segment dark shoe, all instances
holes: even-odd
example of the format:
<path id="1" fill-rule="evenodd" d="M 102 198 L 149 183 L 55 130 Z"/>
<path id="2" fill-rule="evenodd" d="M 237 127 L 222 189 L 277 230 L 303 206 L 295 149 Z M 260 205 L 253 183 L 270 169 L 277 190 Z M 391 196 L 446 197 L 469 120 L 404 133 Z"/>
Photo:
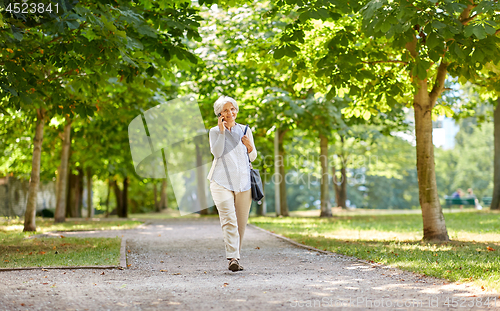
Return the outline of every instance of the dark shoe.
<path id="1" fill-rule="evenodd" d="M 239 263 L 237 259 L 233 258 L 229 261 L 229 265 L 228 269 L 234 272 L 243 270 L 243 268 Z"/>

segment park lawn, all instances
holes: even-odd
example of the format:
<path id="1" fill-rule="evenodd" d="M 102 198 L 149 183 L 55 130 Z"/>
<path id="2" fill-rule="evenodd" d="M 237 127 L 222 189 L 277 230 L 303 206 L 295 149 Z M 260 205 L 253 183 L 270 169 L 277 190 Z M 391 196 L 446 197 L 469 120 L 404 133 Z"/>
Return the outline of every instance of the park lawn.
<path id="1" fill-rule="evenodd" d="M 27 235 L 23 233 L 10 233 L 8 234 L 0 233 L 0 268 L 37 267 L 80 266 L 98 266 L 119 265 L 121 238 L 78 238 L 74 237 L 56 238 L 34 238 L 26 239 Z"/>
<path id="2" fill-rule="evenodd" d="M 420 214 L 387 215 L 373 216 L 375 215 L 340 216 L 329 219 L 309 218 L 279 218 L 259 217 L 251 218 L 250 222 L 262 228 L 290 238 L 300 243 L 312 246 L 316 248 L 367 260 L 371 262 L 394 266 L 406 270 L 459 282 L 471 282 L 486 289 L 500 291 L 500 214 L 484 212 L 465 212 L 445 215 L 449 235 L 453 241 L 445 243 L 421 243 L 422 219 Z"/>
<path id="3" fill-rule="evenodd" d="M 89 238 L 67 237 L 62 236 L 58 237 L 35 237 L 33 232 L 21 232 L 23 228 L 23 221 L 18 219 L 11 220 L 3 218 L 0 222 L 0 268 L 39 267 L 72 266 L 98 266 L 119 265 L 121 238 Z M 37 218 L 37 233 L 60 231 L 115 230 L 133 228 L 142 223 L 138 221 L 96 219 L 88 220 L 72 220 L 54 225 L 53 219 L 47 219 Z"/>
<path id="4" fill-rule="evenodd" d="M 114 230 L 131 229 L 136 227 L 142 223 L 141 221 L 133 220 L 125 220 L 113 219 L 99 218 L 72 220 L 68 220 L 62 223 L 54 224 L 54 220 L 51 218 L 45 218 L 37 217 L 36 219 L 37 233 L 41 233 L 59 231 L 83 231 L 106 230 Z M 2 217 L 0 220 L 0 232 L 21 232 L 24 227 L 24 221 L 21 219 L 10 219 Z"/>

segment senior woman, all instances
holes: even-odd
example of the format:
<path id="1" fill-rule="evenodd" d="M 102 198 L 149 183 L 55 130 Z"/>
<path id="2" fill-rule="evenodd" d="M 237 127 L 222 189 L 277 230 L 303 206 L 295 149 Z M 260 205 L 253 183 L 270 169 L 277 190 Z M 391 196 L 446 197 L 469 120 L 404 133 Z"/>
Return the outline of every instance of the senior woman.
<path id="1" fill-rule="evenodd" d="M 239 263 L 242 241 L 249 214 L 251 203 L 250 161 L 256 160 L 257 155 L 251 130 L 248 128 L 245 135 L 244 132 L 246 127 L 235 122 L 239 110 L 238 105 L 232 97 L 222 96 L 214 104 L 214 111 L 218 118 L 218 125 L 210 129 L 209 135 L 211 152 L 214 156 L 214 160 L 208 176 L 212 197 L 218 211 L 225 244 L 226 257 L 229 261 L 228 269 L 234 272 L 244 269 Z"/>

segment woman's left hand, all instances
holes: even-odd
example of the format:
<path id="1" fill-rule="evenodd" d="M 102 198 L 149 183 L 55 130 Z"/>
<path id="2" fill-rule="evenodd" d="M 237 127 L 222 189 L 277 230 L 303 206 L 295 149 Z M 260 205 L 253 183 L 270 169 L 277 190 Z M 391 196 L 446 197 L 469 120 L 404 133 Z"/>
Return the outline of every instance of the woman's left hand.
<path id="1" fill-rule="evenodd" d="M 247 148 L 247 153 L 248 153 L 252 152 L 253 148 L 249 139 L 246 135 L 242 137 L 242 142 Z"/>

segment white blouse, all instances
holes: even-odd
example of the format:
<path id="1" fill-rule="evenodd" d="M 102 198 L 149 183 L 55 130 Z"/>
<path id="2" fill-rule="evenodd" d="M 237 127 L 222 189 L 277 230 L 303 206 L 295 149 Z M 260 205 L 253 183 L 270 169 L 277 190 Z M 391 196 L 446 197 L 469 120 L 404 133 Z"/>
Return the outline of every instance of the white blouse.
<path id="1" fill-rule="evenodd" d="M 230 131 L 226 128 L 222 134 L 218 126 L 211 128 L 209 134 L 210 146 L 211 152 L 214 156 L 212 167 L 207 177 L 211 181 L 215 182 L 228 190 L 240 192 L 246 191 L 251 188 L 250 177 L 250 167 L 249 160 L 254 161 L 257 156 L 257 152 L 254 143 L 252 132 L 249 127 L 246 134 L 249 139 L 253 149 L 249 154 L 246 147 L 241 140 L 245 127 L 240 124 L 236 124 Z"/>

